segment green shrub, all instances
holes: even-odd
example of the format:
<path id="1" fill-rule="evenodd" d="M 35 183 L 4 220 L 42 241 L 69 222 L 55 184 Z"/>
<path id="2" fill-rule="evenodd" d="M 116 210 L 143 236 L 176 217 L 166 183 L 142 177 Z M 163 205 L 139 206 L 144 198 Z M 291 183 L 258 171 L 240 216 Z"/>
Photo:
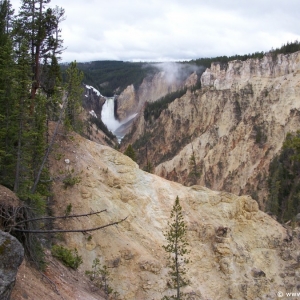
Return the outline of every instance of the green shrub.
<path id="1" fill-rule="evenodd" d="M 69 203 L 66 208 L 65 210 L 65 214 L 66 216 L 70 215 L 70 214 L 72 210 L 72 205 L 73 204 Z"/>
<path id="2" fill-rule="evenodd" d="M 76 270 L 82 263 L 82 257 L 78 255 L 78 253 L 77 249 L 71 250 L 60 245 L 54 245 L 51 250 L 52 255 L 60 260 L 66 266 Z"/>
<path id="3" fill-rule="evenodd" d="M 92 270 L 87 270 L 85 273 L 94 284 L 99 288 L 104 291 L 105 295 L 107 300 L 110 294 L 113 296 L 108 299 L 119 299 L 118 295 L 119 296 L 117 292 L 114 292 L 109 283 L 111 280 L 110 273 L 106 265 L 102 266 L 101 267 L 100 261 L 98 258 L 94 258 L 92 266 Z"/>
<path id="4" fill-rule="evenodd" d="M 73 186 L 81 181 L 81 178 L 76 176 L 71 176 L 71 174 L 68 174 L 66 178 L 63 180 L 64 186 L 64 188 L 70 187 L 74 187 Z"/>

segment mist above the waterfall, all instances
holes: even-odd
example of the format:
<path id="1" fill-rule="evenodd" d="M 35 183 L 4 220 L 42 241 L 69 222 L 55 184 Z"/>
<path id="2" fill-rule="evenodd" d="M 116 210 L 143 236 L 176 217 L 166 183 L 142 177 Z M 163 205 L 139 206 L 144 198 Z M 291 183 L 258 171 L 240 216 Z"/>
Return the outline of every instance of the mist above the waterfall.
<path id="1" fill-rule="evenodd" d="M 199 75 L 200 74 L 202 74 L 206 67 L 189 64 L 185 64 L 177 62 L 163 62 L 161 63 L 156 63 L 151 65 L 156 68 L 159 72 L 163 72 L 169 84 L 170 83 L 181 82 L 187 79 L 191 74 L 195 72 Z"/>

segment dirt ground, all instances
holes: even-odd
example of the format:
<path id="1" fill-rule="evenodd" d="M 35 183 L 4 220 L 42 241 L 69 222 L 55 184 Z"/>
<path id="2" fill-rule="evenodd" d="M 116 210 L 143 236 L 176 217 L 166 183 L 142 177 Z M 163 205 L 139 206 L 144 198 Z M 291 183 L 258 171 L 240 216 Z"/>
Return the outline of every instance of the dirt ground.
<path id="1" fill-rule="evenodd" d="M 47 260 L 48 264 L 44 273 L 47 276 L 33 268 L 25 259 L 19 269 L 17 276 L 16 283 L 11 296 L 11 300 L 65 300 L 100 300 L 105 299 L 101 291 L 91 284 L 88 278 L 83 274 L 68 268 L 52 257 L 48 251 L 47 256 Z"/>

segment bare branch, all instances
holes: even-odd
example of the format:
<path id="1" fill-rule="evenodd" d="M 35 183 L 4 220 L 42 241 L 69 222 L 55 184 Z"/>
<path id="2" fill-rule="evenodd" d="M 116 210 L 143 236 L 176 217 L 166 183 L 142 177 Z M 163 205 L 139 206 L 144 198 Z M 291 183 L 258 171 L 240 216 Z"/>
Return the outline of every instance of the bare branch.
<path id="1" fill-rule="evenodd" d="M 60 219 L 75 218 L 87 216 L 88 216 L 97 214 L 108 211 L 105 208 L 104 210 L 90 213 L 84 214 L 72 215 L 60 216 L 56 216 L 42 217 L 30 219 L 24 220 L 17 223 L 14 225 L 17 225 L 28 222 L 37 221 L 39 220 Z"/>
<path id="2" fill-rule="evenodd" d="M 110 226 L 116 225 L 124 221 L 129 217 L 127 215 L 127 217 L 119 221 L 118 221 L 104 225 L 98 227 L 86 229 L 82 229 L 66 230 L 59 230 L 61 229 L 55 230 L 29 230 L 14 228 L 15 231 L 27 233 L 50 233 L 69 232 L 89 232 L 98 230 L 103 229 Z"/>

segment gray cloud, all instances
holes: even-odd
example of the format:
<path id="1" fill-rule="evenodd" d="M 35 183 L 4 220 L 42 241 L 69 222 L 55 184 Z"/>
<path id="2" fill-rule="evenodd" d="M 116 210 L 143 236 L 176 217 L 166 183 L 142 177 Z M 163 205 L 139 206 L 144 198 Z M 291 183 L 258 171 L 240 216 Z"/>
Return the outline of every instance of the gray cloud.
<path id="1" fill-rule="evenodd" d="M 285 42 L 300 39 L 300 2 L 296 0 L 283 1 L 275 0 L 254 0 L 250 1 L 240 0 L 216 0 L 212 1 L 194 0 L 150 0 L 146 1 L 128 0 L 75 0 L 52 0 L 50 6 L 58 5 L 65 8 L 67 18 L 62 24 L 64 44 L 67 49 L 63 55 L 63 61 L 69 61 L 73 60 L 82 61 L 112 59 L 142 61 L 166 61 L 183 60 L 220 55 L 229 55 L 249 53 L 257 51 L 266 51 L 273 47 L 279 47 Z M 11 0 L 12 4 L 16 8 L 21 5 L 19 0 Z"/>

